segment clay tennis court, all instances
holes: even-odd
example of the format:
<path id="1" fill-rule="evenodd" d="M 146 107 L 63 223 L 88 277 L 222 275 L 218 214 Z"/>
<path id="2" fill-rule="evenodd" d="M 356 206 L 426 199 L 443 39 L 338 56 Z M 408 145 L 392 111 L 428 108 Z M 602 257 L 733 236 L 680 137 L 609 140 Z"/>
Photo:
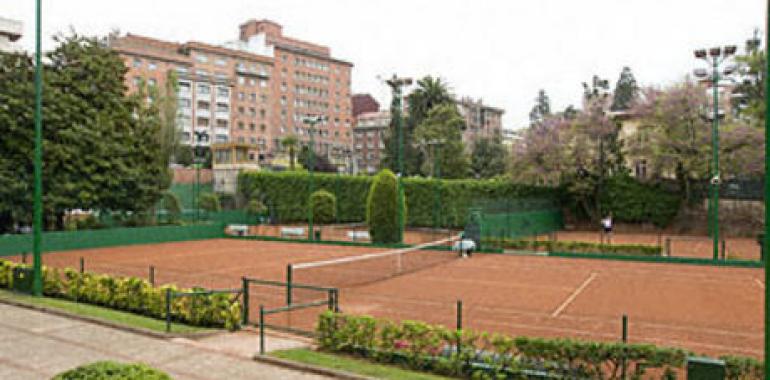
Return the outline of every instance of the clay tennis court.
<path id="1" fill-rule="evenodd" d="M 456 300 L 464 302 L 463 324 L 466 328 L 517 335 L 613 340 L 620 339 L 622 314 L 629 317 L 629 341 L 687 348 L 697 353 L 715 355 L 731 353 L 759 357 L 763 352 L 763 270 L 757 269 L 572 259 L 550 257 L 477 254 L 470 259 L 455 260 L 412 273 L 358 287 L 341 289 L 339 304 L 343 312 L 368 314 L 380 317 L 421 320 L 454 328 Z M 84 258 L 86 271 L 147 277 L 149 266 L 154 266 L 156 283 L 175 283 L 181 286 L 201 286 L 207 288 L 239 288 L 242 276 L 283 281 L 287 263 L 298 263 L 384 251 L 384 249 L 229 239 L 129 246 L 51 253 L 44 256 L 44 265 L 77 268 L 80 256 Z M 275 306 L 283 302 L 285 289 L 254 291 L 250 297 L 251 309 L 258 303 Z M 306 312 L 293 318 L 296 324 L 308 324 Z M 435 251 L 418 251 L 419 254 L 431 254 Z"/>

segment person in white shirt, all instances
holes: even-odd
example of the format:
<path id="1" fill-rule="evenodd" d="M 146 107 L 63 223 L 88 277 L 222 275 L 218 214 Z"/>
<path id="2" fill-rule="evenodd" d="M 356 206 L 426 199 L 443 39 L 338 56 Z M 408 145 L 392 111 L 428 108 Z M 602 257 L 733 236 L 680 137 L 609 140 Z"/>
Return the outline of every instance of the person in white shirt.
<path id="1" fill-rule="evenodd" d="M 607 244 L 611 244 L 612 231 L 613 227 L 612 215 L 610 212 L 606 217 L 601 220 L 602 227 L 603 229 L 603 233 L 606 238 Z"/>

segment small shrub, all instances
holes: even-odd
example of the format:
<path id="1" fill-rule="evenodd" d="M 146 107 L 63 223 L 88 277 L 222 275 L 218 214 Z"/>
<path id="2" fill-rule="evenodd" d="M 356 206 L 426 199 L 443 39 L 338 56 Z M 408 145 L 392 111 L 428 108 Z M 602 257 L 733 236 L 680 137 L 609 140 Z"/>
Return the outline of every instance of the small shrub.
<path id="1" fill-rule="evenodd" d="M 336 199 L 333 194 L 325 190 L 317 190 L 310 197 L 310 201 L 313 213 L 313 220 L 319 223 L 329 223 L 335 221 L 336 209 Z"/>
<path id="2" fill-rule="evenodd" d="M 221 210 L 221 207 L 219 197 L 214 193 L 205 193 L 200 195 L 199 200 L 199 208 L 200 208 L 209 212 L 217 212 Z"/>
<path id="3" fill-rule="evenodd" d="M 372 242 L 377 243 L 394 243 L 399 242 L 400 235 L 397 209 L 398 205 L 397 190 L 397 181 L 396 177 L 392 171 L 385 169 L 380 172 L 374 179 L 370 188 L 367 200 L 367 213 L 366 218 Z"/>
<path id="4" fill-rule="evenodd" d="M 118 380 L 172 380 L 169 375 L 159 370 L 155 369 L 143 364 L 125 364 L 108 361 L 99 361 L 72 369 L 56 375 L 52 380 L 80 380 L 103 379 L 107 380 L 111 379 Z"/>
<path id="5" fill-rule="evenodd" d="M 485 238 L 483 242 L 486 245 L 501 245 L 501 248 L 516 250 L 532 250 L 544 252 L 558 252 L 575 253 L 598 254 L 608 254 L 638 256 L 659 256 L 663 253 L 661 247 L 652 245 L 624 244 L 604 244 L 587 242 L 569 241 L 540 241 L 508 239 Z"/>

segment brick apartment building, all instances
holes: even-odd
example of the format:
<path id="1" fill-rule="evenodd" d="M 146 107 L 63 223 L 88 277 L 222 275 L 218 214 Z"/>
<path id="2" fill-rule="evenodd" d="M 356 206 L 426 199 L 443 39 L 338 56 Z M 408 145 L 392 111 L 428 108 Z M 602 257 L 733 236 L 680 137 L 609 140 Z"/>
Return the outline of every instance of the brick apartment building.
<path id="1" fill-rule="evenodd" d="M 355 120 L 360 114 L 367 112 L 377 112 L 380 110 L 380 106 L 378 102 L 369 94 L 354 94 L 352 97 L 352 114 Z"/>
<path id="2" fill-rule="evenodd" d="M 332 57 L 328 47 L 287 37 L 282 34 L 282 26 L 270 20 L 250 20 L 240 26 L 240 39 L 216 45 L 193 41 L 184 43 L 169 42 L 130 34 L 111 40 L 111 47 L 122 56 L 128 69 L 125 80 L 130 91 L 136 91 L 138 84 L 144 82 L 150 85 L 164 86 L 170 71 L 177 72 L 179 91 L 179 120 L 182 144 L 193 144 L 194 131 L 207 131 L 213 143 L 222 144 L 227 143 L 248 147 L 249 159 L 267 163 L 282 150 L 281 139 L 289 135 L 296 135 L 303 145 L 310 141 L 308 127 L 302 120 L 307 116 L 325 115 L 327 121 L 316 126 L 316 151 L 341 164 L 345 162 L 342 152 L 352 145 L 352 112 L 350 87 L 352 64 Z"/>
<path id="3" fill-rule="evenodd" d="M 358 115 L 356 125 L 354 129 L 354 155 L 358 169 L 367 174 L 373 174 L 380 168 L 380 161 L 383 156 L 385 148 L 384 141 L 385 137 L 389 130 L 391 116 L 389 111 L 381 111 L 379 112 L 366 112 Z"/>

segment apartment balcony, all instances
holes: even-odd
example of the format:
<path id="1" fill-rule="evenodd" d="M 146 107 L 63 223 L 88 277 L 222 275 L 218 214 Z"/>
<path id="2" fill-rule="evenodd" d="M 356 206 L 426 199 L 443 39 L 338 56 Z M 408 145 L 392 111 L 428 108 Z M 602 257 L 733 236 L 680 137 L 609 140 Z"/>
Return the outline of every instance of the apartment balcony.
<path id="1" fill-rule="evenodd" d="M 192 97 L 192 91 L 188 90 L 185 91 L 181 90 L 178 93 L 178 97 L 180 98 L 187 99 L 191 99 Z"/>
<path id="2" fill-rule="evenodd" d="M 195 113 L 197 117 L 205 117 L 207 118 L 211 116 L 211 114 L 210 110 L 206 109 L 196 109 Z"/>
<path id="3" fill-rule="evenodd" d="M 192 109 L 187 107 L 185 108 L 180 108 L 182 107 L 178 108 L 178 115 L 181 116 L 191 116 L 192 114 Z"/>
<path id="4" fill-rule="evenodd" d="M 228 111 L 218 111 L 215 113 L 215 117 L 216 119 L 225 120 L 229 120 L 230 118 L 230 112 Z"/>

